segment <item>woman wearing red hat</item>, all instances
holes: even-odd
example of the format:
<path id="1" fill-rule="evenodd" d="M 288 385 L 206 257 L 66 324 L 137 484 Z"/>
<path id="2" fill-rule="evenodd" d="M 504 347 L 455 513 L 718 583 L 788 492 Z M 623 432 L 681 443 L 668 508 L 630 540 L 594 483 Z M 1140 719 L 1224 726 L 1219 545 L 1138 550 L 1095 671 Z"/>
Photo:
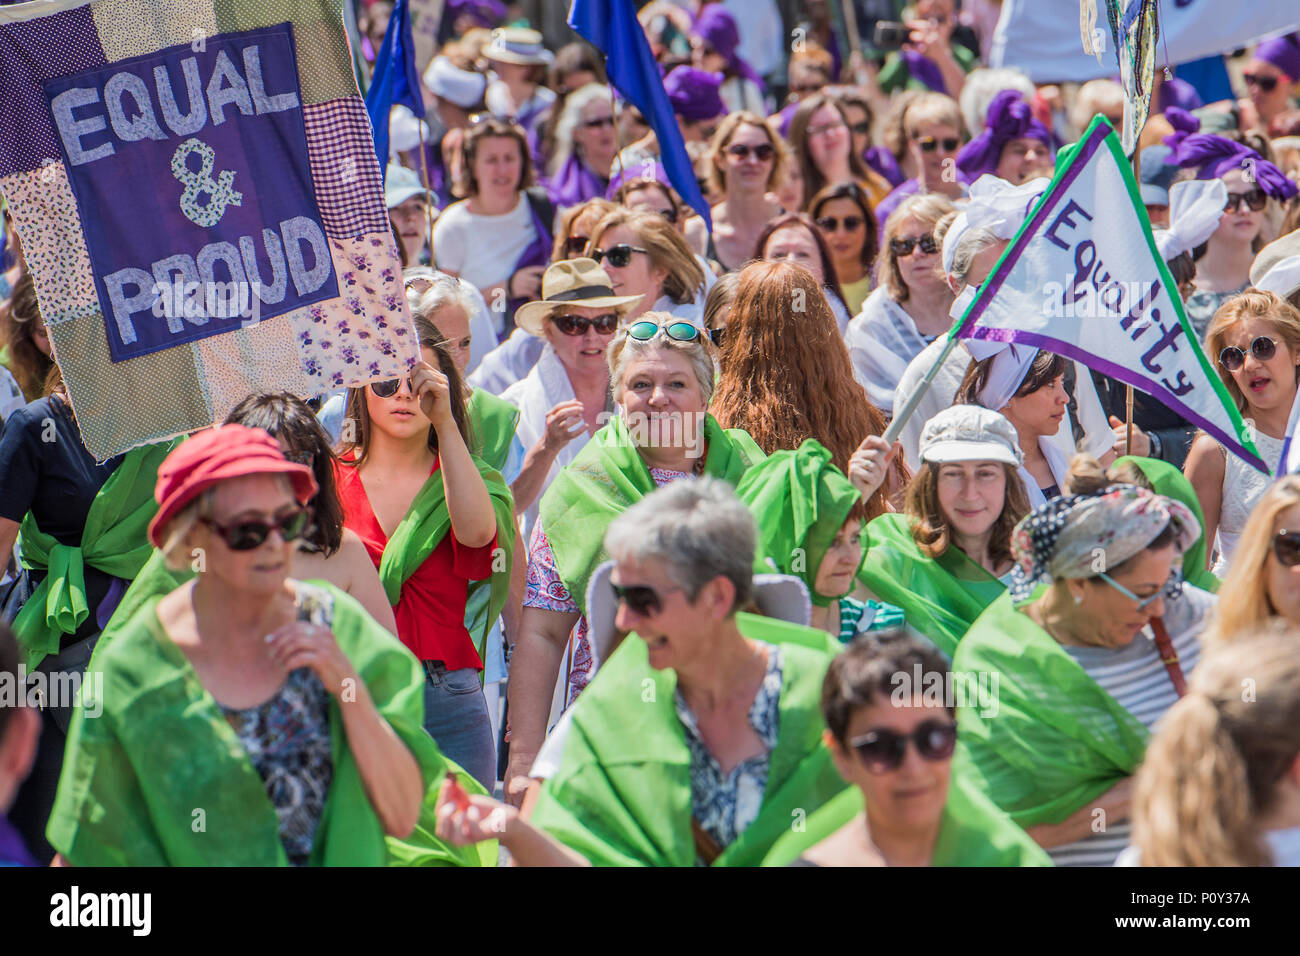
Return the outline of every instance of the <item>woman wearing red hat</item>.
<path id="1" fill-rule="evenodd" d="M 177 447 L 158 468 L 157 511 L 148 535 L 174 568 L 190 566 L 198 575 L 171 593 L 148 600 L 97 660 L 102 680 L 87 686 L 71 727 L 63 777 L 47 831 L 51 844 L 74 865 L 383 865 L 399 851 L 385 840 L 408 838 L 417 826 L 426 794 L 434 795 L 449 765 L 421 729 L 420 675 L 414 660 L 348 595 L 329 584 L 309 584 L 287 578 L 293 546 L 309 521 L 305 505 L 318 490 L 309 467 L 286 461 L 277 442 L 261 430 L 231 425 L 201 433 Z M 429 843 L 422 854 L 453 863 L 480 861 Z"/>

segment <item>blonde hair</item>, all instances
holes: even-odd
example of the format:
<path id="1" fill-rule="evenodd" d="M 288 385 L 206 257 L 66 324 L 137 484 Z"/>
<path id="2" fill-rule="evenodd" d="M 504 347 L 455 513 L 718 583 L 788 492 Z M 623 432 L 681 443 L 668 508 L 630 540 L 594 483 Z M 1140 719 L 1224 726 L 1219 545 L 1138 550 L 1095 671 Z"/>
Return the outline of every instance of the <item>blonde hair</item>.
<path id="1" fill-rule="evenodd" d="M 1228 573 L 1219 592 L 1219 599 L 1205 639 L 1207 643 L 1230 641 L 1240 634 L 1259 630 L 1277 615 L 1268 596 L 1266 570 L 1278 516 L 1287 509 L 1300 504 L 1300 477 L 1288 476 L 1271 485 L 1255 505 L 1239 538 Z"/>
<path id="2" fill-rule="evenodd" d="M 885 287 L 888 295 L 896 302 L 902 303 L 908 300 L 909 292 L 898 264 L 898 257 L 892 252 L 891 241 L 901 233 L 904 220 L 912 218 L 930 226 L 932 236 L 938 223 L 955 210 L 955 206 L 949 198 L 938 192 L 908 196 L 898 205 L 885 222 L 880 242 L 881 248 L 881 258 L 878 271 L 880 281 Z M 936 252 L 936 271 L 941 268 L 939 257 Z"/>
<path id="3" fill-rule="evenodd" d="M 900 120 L 905 140 L 911 137 L 920 125 L 930 123 L 953 126 L 959 137 L 965 128 L 957 101 L 945 94 L 934 92 L 923 92 L 915 98 L 911 100 L 902 112 Z"/>
<path id="4" fill-rule="evenodd" d="M 1203 659 L 1190 678 L 1188 693 L 1167 712 L 1151 742 L 1136 779 L 1133 809 L 1133 838 L 1144 866 L 1259 866 L 1274 863 L 1262 837 L 1259 818 L 1269 812 L 1278 795 L 1278 784 L 1300 751 L 1300 634 L 1284 628 L 1270 628 L 1265 634 L 1250 634 Z"/>
<path id="5" fill-rule="evenodd" d="M 653 265 L 667 270 L 668 274 L 662 285 L 662 290 L 676 305 L 691 302 L 703 291 L 705 276 L 693 252 L 677 229 L 659 214 L 644 210 L 635 210 L 619 207 L 605 215 L 596 225 L 589 238 L 588 253 L 597 248 L 603 234 L 610 229 L 621 226 L 635 232 L 639 241 L 648 251 Z"/>
<path id="6" fill-rule="evenodd" d="M 707 334 L 701 334 L 691 341 L 679 341 L 662 333 L 645 341 L 633 338 L 622 328 L 608 347 L 607 360 L 610 370 L 610 389 L 615 401 L 621 403 L 625 390 L 624 379 L 627 368 L 631 361 L 657 351 L 675 352 L 685 358 L 692 370 L 700 387 L 706 409 L 711 401 L 716 379 L 716 365 L 713 348 Z M 679 321 L 672 313 L 651 311 L 638 316 L 637 322 L 648 321 L 663 326 Z"/>
<path id="7" fill-rule="evenodd" d="M 790 160 L 790 152 L 785 143 L 762 118 L 751 112 L 744 111 L 730 114 L 719 125 L 710 143 L 707 155 L 708 169 L 708 188 L 719 195 L 726 194 L 726 176 L 723 164 L 725 160 L 724 153 L 731 139 L 742 125 L 753 126 L 762 130 L 774 150 L 772 170 L 765 188 L 770 191 L 779 187 L 784 181 L 786 167 Z"/>
<path id="8" fill-rule="evenodd" d="M 1251 289 L 1227 301 L 1215 312 L 1205 334 L 1205 352 L 1214 362 L 1219 375 L 1240 411 L 1247 410 L 1247 401 L 1231 373 L 1216 361 L 1224 346 L 1227 335 L 1236 324 L 1254 318 L 1265 320 L 1284 341 L 1288 349 L 1300 348 L 1300 311 L 1273 293 Z"/>

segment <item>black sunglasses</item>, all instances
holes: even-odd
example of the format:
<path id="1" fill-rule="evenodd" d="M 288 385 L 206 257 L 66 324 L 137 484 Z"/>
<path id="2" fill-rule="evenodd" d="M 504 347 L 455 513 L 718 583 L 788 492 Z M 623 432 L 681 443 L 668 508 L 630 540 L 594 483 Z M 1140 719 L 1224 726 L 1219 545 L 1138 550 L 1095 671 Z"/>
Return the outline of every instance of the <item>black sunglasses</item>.
<path id="1" fill-rule="evenodd" d="M 818 217 L 815 222 L 818 227 L 828 232 L 838 231 L 842 220 L 844 230 L 848 232 L 856 232 L 864 225 L 863 217 L 850 215 L 841 219 L 829 216 Z"/>
<path id="2" fill-rule="evenodd" d="M 732 144 L 727 147 L 727 152 L 738 159 L 744 160 L 752 154 L 757 161 L 764 162 L 772 159 L 774 152 L 773 146 L 765 143 L 754 146 L 750 146 L 743 144 Z"/>
<path id="3" fill-rule="evenodd" d="M 384 399 L 392 398 L 399 391 L 402 379 L 394 378 L 370 383 L 370 387 L 373 393 L 378 397 Z M 405 379 L 408 389 L 414 394 L 415 390 L 409 375 Z"/>
<path id="4" fill-rule="evenodd" d="M 724 341 L 726 329 L 724 325 L 724 327 L 709 330 L 709 337 L 715 347 L 721 348 Z"/>
<path id="5" fill-rule="evenodd" d="M 647 249 L 626 244 L 618 244 L 607 250 L 597 249 L 592 252 L 591 258 L 599 264 L 607 258 L 610 265 L 616 268 L 624 268 L 629 265 L 633 253 L 649 254 Z"/>
<path id="6" fill-rule="evenodd" d="M 870 133 L 871 125 L 869 121 L 864 121 L 850 125 L 850 130 L 857 135 L 867 135 Z"/>
<path id="7" fill-rule="evenodd" d="M 1278 77 L 1264 76 L 1252 73 L 1243 73 L 1243 79 L 1248 85 L 1257 86 L 1265 93 L 1270 93 L 1277 87 L 1278 81 Z"/>
<path id="8" fill-rule="evenodd" d="M 946 137 L 941 139 L 931 136 L 912 137 L 924 153 L 933 152 L 942 145 L 943 152 L 950 153 L 956 151 L 961 145 L 959 137 Z"/>
<path id="9" fill-rule="evenodd" d="M 1265 207 L 1267 200 L 1267 195 L 1261 188 L 1257 187 L 1245 193 L 1229 193 L 1224 208 L 1224 212 L 1233 212 L 1240 208 L 1243 201 L 1250 211 L 1260 211 Z"/>
<path id="10" fill-rule="evenodd" d="M 1294 567 L 1300 564 L 1300 531 L 1288 531 L 1284 529 L 1278 532 L 1274 538 L 1272 546 L 1273 552 L 1278 561 L 1285 567 Z"/>
<path id="11" fill-rule="evenodd" d="M 551 316 L 551 320 L 562 333 L 569 336 L 577 336 L 585 334 L 588 328 L 594 328 L 599 335 L 611 335 L 617 331 L 619 319 L 616 314 L 610 313 L 598 316 L 594 318 L 582 317 L 568 314 L 556 315 Z"/>
<path id="12" fill-rule="evenodd" d="M 922 254 L 931 255 L 939 251 L 939 245 L 931 234 L 918 237 L 896 237 L 890 240 L 890 250 L 897 258 L 904 258 L 910 255 L 919 244 Z"/>
<path id="13" fill-rule="evenodd" d="M 250 520 L 231 525 L 223 525 L 211 519 L 200 519 L 201 523 L 205 524 L 220 536 L 232 551 L 246 551 L 256 549 L 264 543 L 272 531 L 278 531 L 285 542 L 291 542 L 300 537 L 306 528 L 311 513 L 308 509 L 299 508 L 269 523 L 262 520 Z"/>
<path id="14" fill-rule="evenodd" d="M 615 127 L 615 121 L 613 115 L 585 121 L 581 125 L 587 129 L 595 129 L 607 126 L 611 128 Z"/>
<path id="15" fill-rule="evenodd" d="M 622 587 L 611 582 L 611 587 L 617 599 L 627 605 L 629 609 L 639 616 L 649 616 L 657 614 L 662 610 L 662 597 L 655 589 L 645 586 L 638 586 Z M 673 587 L 668 593 L 682 589 Z"/>
<path id="16" fill-rule="evenodd" d="M 849 746 L 854 749 L 868 770 L 874 774 L 881 774 L 897 770 L 905 759 L 908 740 L 914 743 L 921 757 L 928 761 L 938 761 L 951 757 L 955 747 L 957 728 L 955 723 L 934 720 L 924 722 L 909 735 L 904 735 L 888 729 L 877 729 L 849 741 Z"/>
<path id="17" fill-rule="evenodd" d="M 1265 362 L 1273 358 L 1276 352 L 1276 342 L 1265 336 L 1259 336 L 1250 344 L 1250 352 L 1259 362 Z M 1243 366 L 1246 354 L 1236 346 L 1223 348 L 1219 357 L 1220 364 L 1229 371 L 1235 371 Z"/>

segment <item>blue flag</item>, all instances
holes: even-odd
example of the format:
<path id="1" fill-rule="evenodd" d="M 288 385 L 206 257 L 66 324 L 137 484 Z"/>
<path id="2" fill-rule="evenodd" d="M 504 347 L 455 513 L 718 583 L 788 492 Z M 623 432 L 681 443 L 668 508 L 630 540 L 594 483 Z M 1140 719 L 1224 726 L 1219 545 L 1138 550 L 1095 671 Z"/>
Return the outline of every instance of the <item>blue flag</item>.
<path id="1" fill-rule="evenodd" d="M 375 147 L 382 175 L 386 176 L 389 159 L 389 117 L 393 105 L 403 105 L 411 109 L 417 118 L 423 118 L 426 113 L 414 58 L 415 52 L 410 20 L 408 0 L 396 0 L 383 42 L 377 57 L 371 83 L 365 101 L 373 132 Z"/>
<path id="2" fill-rule="evenodd" d="M 664 87 L 662 78 L 639 21 L 633 0 L 574 0 L 568 19 L 569 26 L 604 53 L 608 77 L 620 94 L 639 109 L 656 134 L 660 147 L 663 165 L 672 186 L 703 219 L 711 231 L 710 211 L 699 186 L 674 113 Z"/>

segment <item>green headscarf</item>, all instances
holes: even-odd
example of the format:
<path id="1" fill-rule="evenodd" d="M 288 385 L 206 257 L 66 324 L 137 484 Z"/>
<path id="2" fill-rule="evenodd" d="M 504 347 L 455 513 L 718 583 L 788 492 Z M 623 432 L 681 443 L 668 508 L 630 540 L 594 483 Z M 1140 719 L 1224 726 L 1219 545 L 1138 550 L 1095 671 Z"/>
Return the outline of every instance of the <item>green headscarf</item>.
<path id="1" fill-rule="evenodd" d="M 1126 464 L 1132 464 L 1146 476 L 1155 492 L 1180 502 L 1192 511 L 1203 531 L 1195 543 L 1184 553 L 1182 566 L 1184 580 L 1204 590 L 1216 593 L 1221 582 L 1206 566 L 1206 543 L 1204 531 L 1204 517 L 1193 487 L 1181 471 L 1170 463 L 1157 459 L 1134 456 L 1124 456 L 1113 462 L 1112 468 Z"/>
<path id="2" fill-rule="evenodd" d="M 466 404 L 466 410 L 473 425 L 473 430 L 479 446 L 477 454 L 494 469 L 499 472 L 504 468 L 508 455 L 511 441 L 515 435 L 520 413 L 518 407 L 480 388 L 474 388 Z"/>
<path id="3" fill-rule="evenodd" d="M 754 513 L 759 525 L 755 569 L 758 573 L 778 572 L 803 578 L 814 606 L 826 607 L 846 593 L 828 596 L 818 594 L 814 585 L 821 562 L 861 495 L 832 462 L 830 451 L 810 437 L 795 451 L 778 451 L 747 471 L 737 487 L 737 495 Z"/>
<path id="4" fill-rule="evenodd" d="M 597 432 L 569 465 L 562 470 L 541 499 L 540 519 L 553 552 L 560 577 L 579 608 L 585 613 L 587 583 L 596 568 L 608 558 L 602 541 L 612 520 L 657 487 L 622 418 L 617 416 Z M 741 429 L 723 430 L 711 415 L 706 415 L 704 433 L 706 448 L 704 473 L 736 485 L 747 470 L 766 457 L 749 435 Z"/>

